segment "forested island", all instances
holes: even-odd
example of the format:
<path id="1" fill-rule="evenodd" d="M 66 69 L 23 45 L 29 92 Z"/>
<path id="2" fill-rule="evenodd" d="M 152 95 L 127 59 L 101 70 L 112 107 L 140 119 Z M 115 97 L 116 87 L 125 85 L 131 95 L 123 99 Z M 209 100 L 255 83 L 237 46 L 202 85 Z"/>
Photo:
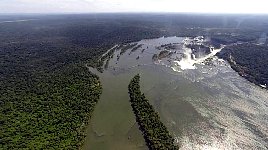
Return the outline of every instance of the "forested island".
<path id="1" fill-rule="evenodd" d="M 83 143 L 86 125 L 90 122 L 90 117 L 102 92 L 102 87 L 99 78 L 87 70 L 86 65 L 97 68 L 102 71 L 105 63 L 112 55 L 113 50 L 105 56 L 104 54 L 115 45 L 127 46 L 132 42 L 136 42 L 143 39 L 155 38 L 166 36 L 194 37 L 201 35 L 211 38 L 214 46 L 239 42 L 256 42 L 262 33 L 267 32 L 267 16 L 260 16 L 249 18 L 244 22 L 236 22 L 240 18 L 247 18 L 247 16 L 222 16 L 171 14 L 82 14 L 70 15 L 1 15 L 0 20 L 4 22 L 0 24 L 0 106 L 0 149 L 79 149 Z M 248 45 L 239 45 L 226 49 L 226 59 L 230 58 L 229 52 L 236 63 L 243 67 L 243 75 L 247 74 L 246 78 L 258 84 L 267 84 L 267 58 L 266 46 Z M 26 19 L 31 19 L 23 22 L 5 22 L 5 20 Z M 138 45 L 131 45 L 134 51 L 141 47 Z M 170 138 L 163 126 L 162 130 L 166 137 Z M 167 144 L 172 147 L 172 138 Z M 233 68 L 240 72 L 237 66 Z M 249 55 L 256 56 L 248 58 Z M 144 96 L 139 96 L 144 100 Z"/>
<path id="2" fill-rule="evenodd" d="M 153 107 L 146 98 L 144 94 L 141 93 L 140 88 L 139 81 L 140 83 L 140 77 L 138 73 L 132 80 L 131 80 L 128 87 L 131 105 L 137 121 L 142 132 L 146 142 L 149 149 L 154 150 L 177 150 L 180 148 L 174 144 L 174 140 L 165 126 L 161 121 L 159 116 L 157 112 L 155 111 Z"/>
<path id="3" fill-rule="evenodd" d="M 1 61 L 0 66 L 0 83 L 1 87 L 0 94 L 0 128 L 1 132 L 0 137 L 0 149 L 79 149 L 83 143 L 85 135 L 85 130 L 95 106 L 102 92 L 101 84 L 97 76 L 88 71 L 86 65 L 102 69 L 103 62 L 109 58 L 114 50 L 103 56 L 102 55 L 115 44 L 119 44 L 159 36 L 158 32 L 151 30 L 145 30 L 144 26 L 138 27 L 115 26 L 115 20 L 110 21 L 108 16 L 99 16 L 106 23 L 99 23 L 94 16 L 88 15 L 57 15 L 53 16 L 27 16 L 37 18 L 36 20 L 18 23 L 4 23 L 0 25 L 0 57 Z M 11 15 L 6 17 L 12 19 Z"/>

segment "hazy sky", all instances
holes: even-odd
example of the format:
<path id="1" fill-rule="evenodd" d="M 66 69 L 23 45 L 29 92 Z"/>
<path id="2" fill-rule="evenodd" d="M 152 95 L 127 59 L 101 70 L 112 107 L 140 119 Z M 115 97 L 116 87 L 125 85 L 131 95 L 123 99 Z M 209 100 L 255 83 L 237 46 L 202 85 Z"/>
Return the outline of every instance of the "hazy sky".
<path id="1" fill-rule="evenodd" d="M 268 0 L 0 0 L 0 13 L 69 13 L 108 12 L 201 12 L 206 13 L 210 12 L 215 13 L 264 13 L 268 14 Z"/>

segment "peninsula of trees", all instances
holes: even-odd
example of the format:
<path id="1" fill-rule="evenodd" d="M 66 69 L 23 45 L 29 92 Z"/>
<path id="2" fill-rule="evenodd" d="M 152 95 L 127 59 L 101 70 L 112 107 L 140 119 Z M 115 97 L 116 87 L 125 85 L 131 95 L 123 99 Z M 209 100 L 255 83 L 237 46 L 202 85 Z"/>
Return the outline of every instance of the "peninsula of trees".
<path id="1" fill-rule="evenodd" d="M 140 81 L 140 77 L 141 76 L 137 75 L 130 81 L 130 83 L 128 87 L 131 105 L 136 117 L 136 120 L 138 123 L 142 132 L 146 142 L 149 149 L 154 150 L 176 150 L 180 148 L 174 144 L 174 140 L 163 123 L 160 120 L 160 118 L 158 114 L 154 109 L 153 107 L 141 92 L 139 83 Z"/>
<path id="2" fill-rule="evenodd" d="M 203 15 L 165 14 L 112 14 L 40 15 L 13 15 L 0 15 L 0 21 L 23 19 L 33 19 L 35 20 L 14 23 L 8 22 L 0 24 L 0 141 L 0 149 L 78 149 L 83 142 L 86 126 L 97 102 L 102 90 L 98 77 L 87 70 L 86 65 L 102 70 L 108 67 L 109 60 L 113 55 L 114 49 L 107 53 L 105 53 L 115 45 L 120 45 L 116 49 L 121 49 L 123 53 L 131 47 L 133 52 L 138 48 L 143 48 L 136 45 L 131 45 L 127 43 L 133 43 L 143 39 L 157 38 L 164 36 L 194 37 L 201 35 L 205 35 L 210 38 L 214 46 L 226 45 L 238 42 L 256 42 L 263 33 L 267 33 L 268 20 L 266 16 L 250 17 L 245 20 L 244 16 L 234 15 L 226 16 L 222 15 L 216 16 Z M 226 59 L 231 58 L 229 62 L 236 62 L 236 66 L 231 65 L 244 76 L 255 83 L 264 85 L 268 83 L 267 74 L 267 39 L 263 46 L 257 45 L 239 45 L 224 49 Z M 157 118 L 152 124 L 153 119 L 145 119 L 151 123 L 145 122 L 142 116 L 149 113 L 143 107 L 151 107 L 150 111 L 154 112 L 147 100 L 142 106 L 134 109 L 144 133 L 151 145 L 162 145 L 165 140 L 170 140 L 169 144 L 172 145 L 173 141 L 168 134 L 163 134 L 167 131 Z M 158 134 L 149 129 L 161 129 L 162 137 L 170 137 L 163 140 L 157 141 Z M 146 101 L 145 97 L 139 92 L 139 99 Z M 236 20 L 244 20 L 238 26 Z M 158 59 L 158 55 L 154 55 L 153 59 Z M 154 113 L 149 117 L 159 116 Z M 146 114 L 138 114 L 138 110 Z M 166 45 L 171 49 L 171 45 Z M 120 55 L 115 57 L 119 59 Z"/>

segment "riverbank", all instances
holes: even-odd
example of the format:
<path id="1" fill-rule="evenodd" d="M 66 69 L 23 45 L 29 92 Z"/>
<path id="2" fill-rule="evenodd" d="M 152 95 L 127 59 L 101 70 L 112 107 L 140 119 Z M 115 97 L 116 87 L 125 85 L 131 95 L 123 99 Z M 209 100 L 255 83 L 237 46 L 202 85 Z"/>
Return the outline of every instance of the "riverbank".
<path id="1" fill-rule="evenodd" d="M 268 89 L 267 84 L 268 86 L 268 70 L 267 72 L 268 64 L 268 46 L 262 45 L 251 44 L 247 43 L 242 43 L 244 44 L 237 44 L 229 46 L 223 49 L 218 55 L 218 57 L 222 58 L 228 61 L 230 65 L 238 74 L 246 79 L 251 82 L 263 88 Z"/>

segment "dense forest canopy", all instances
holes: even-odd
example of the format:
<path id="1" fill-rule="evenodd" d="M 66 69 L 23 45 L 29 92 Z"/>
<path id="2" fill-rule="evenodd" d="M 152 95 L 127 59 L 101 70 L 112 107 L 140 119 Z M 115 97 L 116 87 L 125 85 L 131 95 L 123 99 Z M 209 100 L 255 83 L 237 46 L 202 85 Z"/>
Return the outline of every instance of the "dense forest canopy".
<path id="1" fill-rule="evenodd" d="M 135 76 L 134 76 L 132 80 L 130 82 L 128 87 L 131 105 L 137 121 L 139 125 L 149 149 L 152 150 L 177 150 L 180 148 L 174 144 L 175 141 L 170 134 L 168 130 L 165 126 L 161 121 L 159 115 L 154 109 L 153 107 L 146 98 L 144 94 L 140 91 L 140 78 L 139 74 Z"/>
<path id="2" fill-rule="evenodd" d="M 87 71 L 85 65 L 97 67 L 101 57 L 105 52 L 116 44 L 124 44 L 147 38 L 154 38 L 164 36 L 186 36 L 191 37 L 202 35 L 211 38 L 215 46 L 222 44 L 228 44 L 238 42 L 256 43 L 262 34 L 268 32 L 268 20 L 266 16 L 226 15 L 201 15 L 179 14 L 78 14 L 76 15 L 0 15 L 0 105 L 0 127 L 1 131 L 0 138 L 0 149 L 19 149 L 23 148 L 42 149 L 77 149 L 82 143 L 84 135 L 84 129 L 101 93 L 101 84 L 98 77 Z M 244 60 L 239 61 L 238 55 L 250 54 L 246 45 L 243 49 L 246 53 L 233 52 L 236 62 L 244 63 Z M 259 74 L 258 79 L 267 79 L 266 74 L 255 69 L 252 69 Z M 251 73 L 252 64 L 254 60 L 250 60 L 247 66 Z M 22 20 L 27 20 L 22 22 L 4 22 L 9 21 Z M 267 52 L 262 48 L 262 54 Z M 263 69 L 263 65 L 258 67 Z"/>
<path id="3" fill-rule="evenodd" d="M 245 44 L 239 44 L 230 46 L 224 49 L 219 55 L 221 57 L 227 60 L 231 65 L 233 69 L 239 72 L 239 74 L 255 84 L 268 85 L 268 69 L 267 71 L 268 65 L 268 46 L 266 45 L 247 44 L 249 43 Z"/>

